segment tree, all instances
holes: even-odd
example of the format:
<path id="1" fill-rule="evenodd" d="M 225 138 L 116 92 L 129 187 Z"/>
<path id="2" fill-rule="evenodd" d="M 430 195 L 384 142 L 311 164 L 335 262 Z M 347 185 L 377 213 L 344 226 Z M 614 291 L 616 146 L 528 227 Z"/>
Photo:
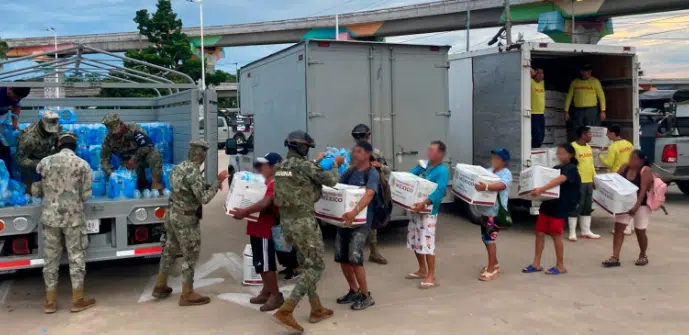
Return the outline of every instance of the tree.
<path id="1" fill-rule="evenodd" d="M 9 48 L 8 44 L 4 41 L 0 40 L 0 60 L 8 58 L 7 57 L 6 55 L 9 50 Z"/>

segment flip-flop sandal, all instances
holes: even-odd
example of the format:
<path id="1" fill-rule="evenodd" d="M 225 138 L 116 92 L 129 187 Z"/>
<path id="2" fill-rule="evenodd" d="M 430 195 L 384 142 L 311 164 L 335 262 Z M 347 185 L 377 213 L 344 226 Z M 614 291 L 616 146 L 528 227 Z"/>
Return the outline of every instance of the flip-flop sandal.
<path id="1" fill-rule="evenodd" d="M 419 289 L 430 289 L 435 288 L 438 286 L 440 286 L 435 282 L 421 282 L 418 286 Z"/>
<path id="2" fill-rule="evenodd" d="M 621 265 L 620 260 L 614 257 L 610 257 L 609 259 L 602 262 L 602 266 L 606 268 L 616 267 L 620 267 Z"/>
<path id="3" fill-rule="evenodd" d="M 498 272 L 497 270 L 496 270 L 491 273 L 487 272 L 482 273 L 479 278 L 480 281 L 490 281 L 497 278 Z"/>
<path id="4" fill-rule="evenodd" d="M 640 257 L 635 263 L 636 266 L 643 266 L 647 265 L 649 261 L 647 256 L 642 256 L 644 257 Z"/>
<path id="5" fill-rule="evenodd" d="M 481 269 L 480 274 L 486 273 L 484 272 L 487 272 L 488 266 L 485 266 Z M 499 264 L 494 267 L 494 270 L 500 272 L 500 266 Z"/>
<path id="6" fill-rule="evenodd" d="M 522 273 L 529 273 L 542 272 L 544 268 L 540 267 L 535 267 L 532 265 L 528 265 L 528 266 L 522 269 Z"/>
<path id="7" fill-rule="evenodd" d="M 422 276 L 415 273 L 410 273 L 405 276 L 405 279 L 413 280 L 424 279 L 428 276 L 426 275 Z"/>
<path id="8" fill-rule="evenodd" d="M 568 273 L 568 271 L 567 270 L 561 271 L 555 267 L 553 267 L 549 269 L 544 273 L 547 275 L 563 275 Z"/>

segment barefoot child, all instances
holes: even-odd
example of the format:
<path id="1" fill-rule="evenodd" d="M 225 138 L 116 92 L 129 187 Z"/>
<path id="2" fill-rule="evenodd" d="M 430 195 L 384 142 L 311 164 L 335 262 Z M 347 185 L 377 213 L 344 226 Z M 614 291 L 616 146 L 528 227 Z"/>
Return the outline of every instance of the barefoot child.
<path id="1" fill-rule="evenodd" d="M 551 236 L 554 244 L 556 255 L 556 265 L 545 272 L 549 275 L 558 275 L 567 273 L 564 263 L 564 249 L 562 236 L 565 222 L 572 213 L 576 213 L 580 195 L 579 195 L 581 180 L 577 168 L 578 161 L 575 156 L 575 149 L 570 143 L 566 143 L 557 148 L 557 157 L 560 163 L 555 169 L 560 169 L 560 175 L 541 188 L 537 188 L 532 191 L 532 196 L 539 196 L 550 189 L 560 185 L 560 195 L 558 199 L 544 201 L 541 205 L 536 227 L 535 253 L 533 263 L 521 271 L 525 273 L 530 273 L 544 271 L 540 264 L 545 241 L 545 235 Z"/>
<path id="2" fill-rule="evenodd" d="M 481 270 L 479 280 L 484 281 L 494 280 L 500 270 L 497 258 L 496 240 L 499 232 L 499 228 L 495 221 L 495 217 L 498 216 L 499 206 L 503 206 L 504 210 L 508 208 L 508 201 L 511 182 L 512 184 L 512 175 L 507 166 L 510 159 L 510 153 L 505 149 L 500 148 L 492 151 L 491 166 L 488 170 L 499 177 L 501 181 L 487 185 L 487 184 L 480 182 L 475 185 L 476 190 L 482 192 L 499 192 L 497 201 L 494 206 L 482 206 L 481 231 L 482 240 L 485 245 L 488 256 L 488 265 Z"/>

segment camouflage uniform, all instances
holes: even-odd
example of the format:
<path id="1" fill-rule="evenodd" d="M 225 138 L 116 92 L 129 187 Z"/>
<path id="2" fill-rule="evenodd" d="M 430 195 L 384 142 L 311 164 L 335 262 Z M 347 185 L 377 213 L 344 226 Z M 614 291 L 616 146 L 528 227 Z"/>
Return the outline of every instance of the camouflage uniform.
<path id="1" fill-rule="evenodd" d="M 315 218 L 314 204 L 321 198 L 322 185 L 333 187 L 338 181 L 337 169 L 326 172 L 316 164 L 303 158 L 298 154 L 290 150 L 285 160 L 276 165 L 274 202 L 280 207 L 280 220 L 283 232 L 287 241 L 296 246 L 299 263 L 303 271 L 289 298 L 298 303 L 307 293 L 310 298 L 317 298 L 316 287 L 325 269 L 324 256 L 324 244 L 320 228 Z"/>
<path id="2" fill-rule="evenodd" d="M 194 270 L 199 257 L 201 243 L 200 220 L 200 210 L 203 204 L 210 202 L 218 191 L 219 184 L 216 180 L 211 184 L 206 184 L 200 170 L 201 164 L 205 158 L 209 145 L 204 141 L 192 141 L 190 145 L 189 159 L 184 161 L 173 169 L 170 175 L 170 182 L 172 190 L 169 209 L 164 218 L 164 222 L 166 233 L 166 239 L 159 270 L 159 281 L 157 286 L 160 290 L 167 285 L 167 277 L 171 266 L 174 262 L 176 252 L 181 250 L 183 256 L 182 273 L 183 286 L 193 287 Z M 165 297 L 162 293 L 159 297 Z"/>
<path id="3" fill-rule="evenodd" d="M 58 135 L 62 129 L 57 123 L 59 116 L 54 112 L 46 110 L 43 114 L 44 118 L 39 122 L 28 127 L 22 131 L 18 139 L 18 146 L 15 160 L 21 169 L 22 181 L 27 185 L 27 191 L 31 191 L 31 184 L 39 179 L 36 173 L 36 169 L 40 161 L 44 158 L 57 153 L 57 147 Z M 45 120 L 54 119 L 54 124 L 47 124 Z"/>
<path id="4" fill-rule="evenodd" d="M 106 115 L 102 123 L 108 128 L 108 132 L 103 142 L 101 154 L 101 165 L 108 177 L 113 171 L 111 164 L 111 158 L 112 154 L 118 156 L 123 164 L 133 158 L 136 164 L 137 173 L 140 184 L 146 180 L 145 175 L 145 168 L 151 168 L 154 184 L 159 181 L 162 174 L 162 160 L 159 151 L 154 147 L 143 128 L 135 124 L 124 124 L 125 129 L 122 135 L 114 135 L 113 130 L 118 132 L 121 123 L 119 114 L 111 113 Z"/>
<path id="5" fill-rule="evenodd" d="M 381 174 L 380 178 L 383 179 L 388 180 L 390 176 L 390 168 L 386 165 L 386 161 L 383 154 L 380 150 L 374 148 L 372 155 L 374 159 L 382 165 L 380 171 L 381 169 Z M 373 255 L 378 253 L 377 248 L 377 229 L 372 228 L 368 236 L 368 240 L 371 246 L 371 251 L 372 257 L 376 256 L 383 257 L 379 254 L 377 255 Z"/>
<path id="6" fill-rule="evenodd" d="M 45 284 L 47 291 L 55 291 L 58 283 L 58 272 L 63 249 L 61 238 L 64 234 L 65 244 L 69 260 L 70 273 L 73 290 L 82 290 L 85 276 L 85 254 L 88 244 L 88 240 L 84 210 L 84 204 L 92 195 L 91 177 L 92 173 L 88 163 L 77 156 L 72 150 L 64 149 L 58 153 L 41 160 L 36 169 L 37 173 L 42 177 L 42 181 L 32 184 L 32 195 L 37 196 L 43 195 L 43 207 L 40 220 L 42 227 L 45 261 L 43 272 Z"/>

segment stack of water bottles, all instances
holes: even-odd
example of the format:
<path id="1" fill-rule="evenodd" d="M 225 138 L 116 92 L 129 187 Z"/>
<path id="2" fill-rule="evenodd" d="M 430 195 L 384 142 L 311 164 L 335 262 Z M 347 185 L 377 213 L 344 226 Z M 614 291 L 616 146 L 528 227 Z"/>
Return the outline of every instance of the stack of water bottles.
<path id="1" fill-rule="evenodd" d="M 0 207 L 11 206 L 20 206 L 25 205 L 35 200 L 26 194 L 26 188 L 24 184 L 16 180 L 10 178 L 9 173 L 5 164 L 4 161 L 0 160 Z M 40 202 L 40 199 L 35 199 L 36 202 Z"/>
<path id="2" fill-rule="evenodd" d="M 326 156 L 319 162 L 319 166 L 320 166 L 326 171 L 330 171 L 334 167 L 335 163 L 335 157 L 341 156 L 345 158 L 345 160 L 343 164 L 339 166 L 338 172 L 341 176 L 346 171 L 349 166 L 350 162 L 350 154 L 348 150 L 344 148 L 340 148 L 328 147 L 326 150 Z"/>

